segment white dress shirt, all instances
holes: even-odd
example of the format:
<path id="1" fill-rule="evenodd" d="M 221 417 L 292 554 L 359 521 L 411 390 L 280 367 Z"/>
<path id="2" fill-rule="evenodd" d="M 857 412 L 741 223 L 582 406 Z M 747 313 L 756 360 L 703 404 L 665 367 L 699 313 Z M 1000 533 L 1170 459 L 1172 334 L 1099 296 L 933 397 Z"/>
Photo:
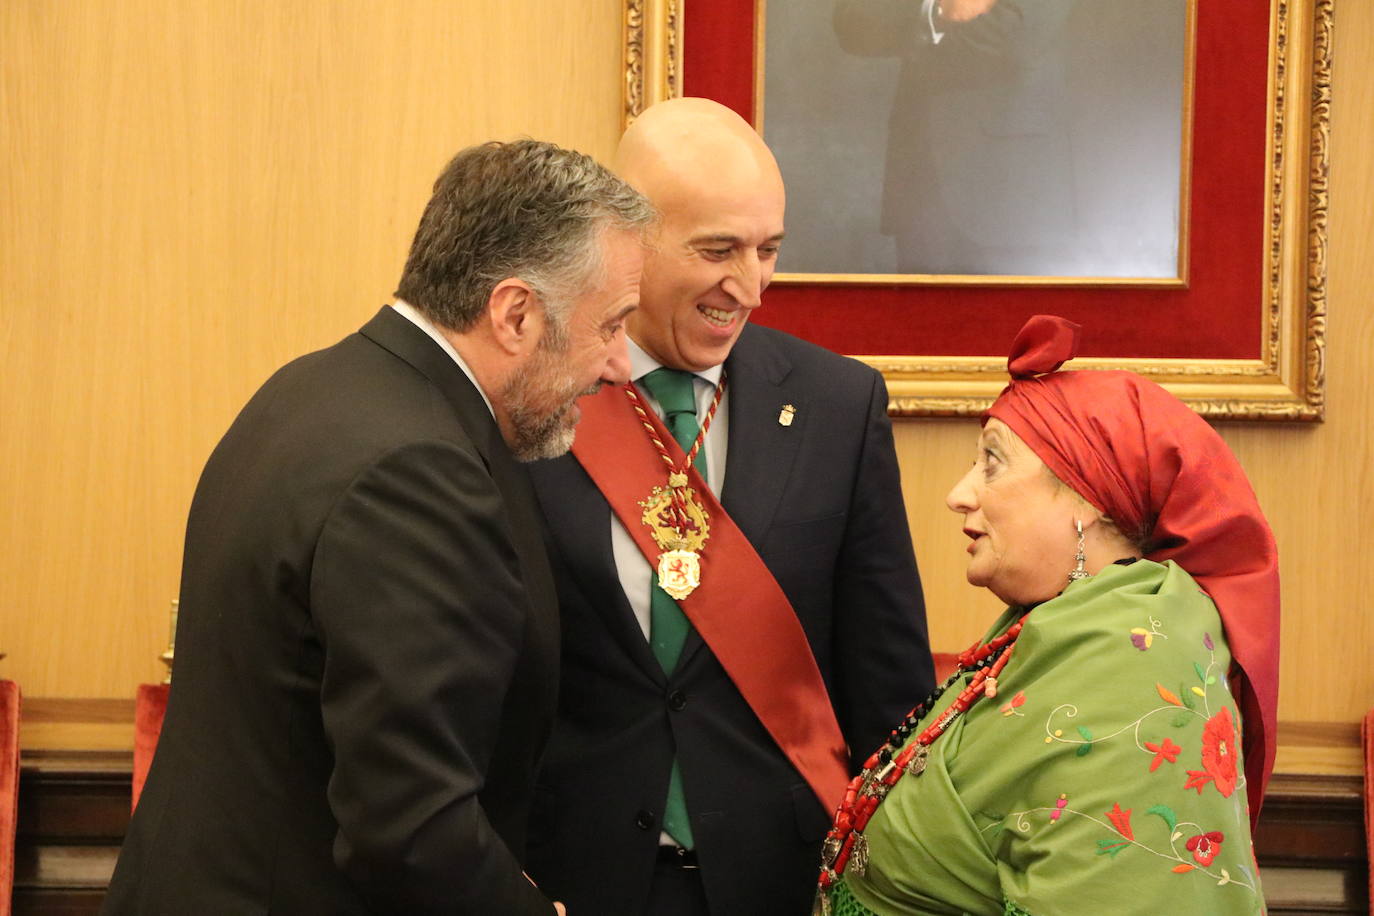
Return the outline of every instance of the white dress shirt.
<path id="1" fill-rule="evenodd" d="M 495 414 L 490 400 L 468 365 L 440 330 L 416 308 L 403 300 L 398 299 L 392 304 L 392 308 L 436 341 L 455 362 L 477 389 L 493 418 Z"/>

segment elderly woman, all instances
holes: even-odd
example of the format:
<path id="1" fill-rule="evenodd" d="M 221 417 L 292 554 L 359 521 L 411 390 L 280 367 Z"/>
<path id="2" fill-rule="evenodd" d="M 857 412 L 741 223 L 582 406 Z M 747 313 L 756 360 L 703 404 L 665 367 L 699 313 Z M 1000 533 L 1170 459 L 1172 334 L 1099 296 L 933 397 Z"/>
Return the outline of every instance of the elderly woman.
<path id="1" fill-rule="evenodd" d="M 1160 386 L 1129 372 L 1055 372 L 1075 352 L 1078 325 L 1039 315 L 1022 328 L 1009 363 L 1013 380 L 987 413 L 974 465 L 946 498 L 970 539 L 967 578 L 1011 605 L 984 639 L 959 656 L 960 669 L 913 710 L 850 785 L 825 845 L 815 912 L 828 914 L 957 913 L 986 914 L 1250 914 L 1264 908 L 1249 832 L 1272 764 L 1277 681 L 1278 589 L 1274 541 L 1239 464 L 1213 429 Z"/>

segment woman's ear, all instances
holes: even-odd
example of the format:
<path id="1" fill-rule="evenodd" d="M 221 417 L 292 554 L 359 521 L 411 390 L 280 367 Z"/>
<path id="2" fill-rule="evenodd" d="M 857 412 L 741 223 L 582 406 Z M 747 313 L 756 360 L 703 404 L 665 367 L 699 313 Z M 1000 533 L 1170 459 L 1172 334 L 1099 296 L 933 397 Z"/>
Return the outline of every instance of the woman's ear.
<path id="1" fill-rule="evenodd" d="M 1142 556 L 1140 549 L 1117 525 L 1112 518 L 1089 506 L 1089 511 L 1082 518 L 1085 536 L 1091 538 L 1121 556 Z"/>
<path id="2" fill-rule="evenodd" d="M 1076 515 L 1076 519 L 1081 521 L 1085 533 L 1101 523 L 1107 526 L 1113 526 L 1110 518 L 1103 514 L 1090 504 L 1085 502 L 1080 512 Z"/>

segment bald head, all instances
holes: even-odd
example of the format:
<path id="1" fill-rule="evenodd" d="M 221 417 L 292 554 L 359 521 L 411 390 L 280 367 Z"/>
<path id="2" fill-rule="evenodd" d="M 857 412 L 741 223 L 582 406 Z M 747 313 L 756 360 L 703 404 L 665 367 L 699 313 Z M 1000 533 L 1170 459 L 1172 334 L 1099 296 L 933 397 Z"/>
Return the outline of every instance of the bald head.
<path id="1" fill-rule="evenodd" d="M 699 98 L 679 98 L 661 102 L 647 109 L 626 131 L 618 147 L 614 167 L 619 175 L 657 203 L 655 194 L 671 194 L 682 190 L 681 186 L 725 178 L 769 184 L 780 194 L 783 181 L 773 156 L 753 127 L 731 109 L 711 100 Z"/>
<path id="2" fill-rule="evenodd" d="M 785 197 L 780 170 L 762 138 L 744 119 L 726 107 L 707 99 L 683 98 L 661 102 L 646 110 L 624 134 L 615 158 L 615 172 L 651 200 L 662 214 L 655 247 L 645 262 L 640 307 L 626 322 L 631 338 L 662 364 L 695 372 L 723 362 L 771 279 L 783 228 Z"/>

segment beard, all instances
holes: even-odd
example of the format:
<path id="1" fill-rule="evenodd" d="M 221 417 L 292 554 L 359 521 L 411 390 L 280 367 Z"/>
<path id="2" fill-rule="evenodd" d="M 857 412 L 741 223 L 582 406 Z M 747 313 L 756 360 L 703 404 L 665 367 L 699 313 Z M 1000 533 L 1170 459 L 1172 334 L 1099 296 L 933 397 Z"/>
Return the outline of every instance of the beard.
<path id="1" fill-rule="evenodd" d="M 578 389 L 576 380 L 563 364 L 568 350 L 567 342 L 561 347 L 551 346 L 547 333 L 529 363 L 514 373 L 503 387 L 501 395 L 512 432 L 511 451 L 516 461 L 525 462 L 558 457 L 568 452 L 575 438 L 575 421 L 570 420 L 576 400 L 583 395 L 596 393 L 602 385 L 599 381 L 589 388 Z"/>

